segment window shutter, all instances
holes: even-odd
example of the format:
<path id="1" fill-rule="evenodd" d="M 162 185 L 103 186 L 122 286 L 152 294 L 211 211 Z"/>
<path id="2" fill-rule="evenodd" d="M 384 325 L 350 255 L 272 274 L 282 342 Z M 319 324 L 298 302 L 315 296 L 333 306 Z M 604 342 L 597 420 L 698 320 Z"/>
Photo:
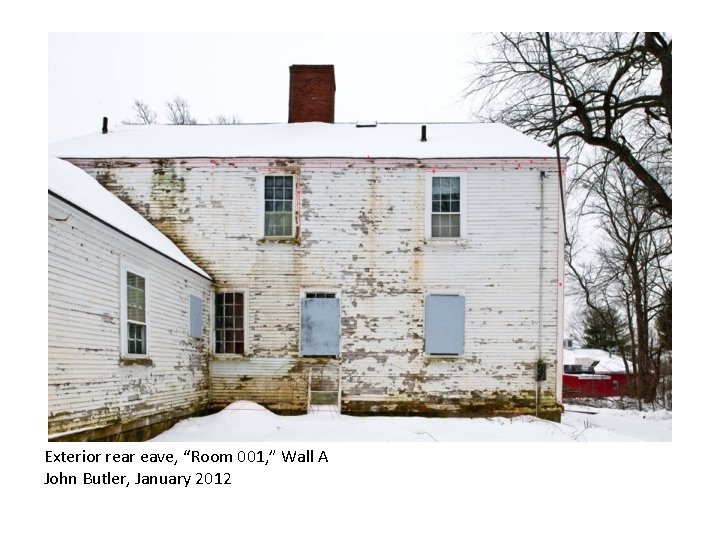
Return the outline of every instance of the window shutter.
<path id="1" fill-rule="evenodd" d="M 463 354 L 464 350 L 465 304 L 465 298 L 461 296 L 437 295 L 428 295 L 426 299 L 425 312 L 425 351 L 429 354 Z"/>
<path id="2" fill-rule="evenodd" d="M 337 356 L 339 352 L 340 318 L 338 298 L 303 298 L 301 302 L 301 356 Z"/>
<path id="3" fill-rule="evenodd" d="M 202 300 L 198 297 L 190 294 L 190 327 L 189 336 L 195 338 L 202 338 Z"/>

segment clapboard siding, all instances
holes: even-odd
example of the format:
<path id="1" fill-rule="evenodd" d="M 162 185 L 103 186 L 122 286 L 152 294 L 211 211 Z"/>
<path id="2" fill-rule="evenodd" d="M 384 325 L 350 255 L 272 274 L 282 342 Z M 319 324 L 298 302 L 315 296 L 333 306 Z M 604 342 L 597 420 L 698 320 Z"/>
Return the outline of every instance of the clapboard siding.
<path id="1" fill-rule="evenodd" d="M 48 430 L 49 436 L 86 429 L 102 429 L 112 425 L 121 425 L 160 414 L 171 417 L 174 411 L 199 410 L 207 405 L 209 381 L 206 353 L 209 341 L 211 298 L 211 285 L 208 280 L 109 227 L 49 193 L 48 246 Z M 121 362 L 120 313 L 120 291 L 121 261 L 145 269 L 148 298 L 148 354 L 153 366 L 125 365 Z M 203 338 L 195 339 L 188 336 L 190 293 L 203 298 Z"/>
<path id="2" fill-rule="evenodd" d="M 498 411 L 535 398 L 534 363 L 541 357 L 552 365 L 541 388 L 544 407 L 556 407 L 559 280 L 561 275 L 557 170 L 552 160 L 433 160 L 309 159 L 301 160 L 188 158 L 173 160 L 71 160 L 137 209 L 209 273 L 220 290 L 248 290 L 248 353 L 243 357 L 215 357 L 211 363 L 212 403 L 219 406 L 237 399 L 253 399 L 278 408 L 302 408 L 302 387 L 314 360 L 298 357 L 300 289 L 340 290 L 341 359 L 323 362 L 342 363 L 344 398 L 348 407 L 362 409 L 369 403 L 399 402 L 436 404 L 452 398 L 478 407 L 495 400 Z M 429 240 L 425 238 L 425 177 L 430 170 L 440 174 L 462 173 L 467 177 L 467 238 L 455 240 Z M 424 299 L 428 291 L 461 291 L 466 297 L 465 353 L 457 359 L 435 359 L 424 355 Z M 300 238 L 298 243 L 280 243 L 261 240 L 259 209 L 262 174 L 294 174 L 299 183 Z"/>

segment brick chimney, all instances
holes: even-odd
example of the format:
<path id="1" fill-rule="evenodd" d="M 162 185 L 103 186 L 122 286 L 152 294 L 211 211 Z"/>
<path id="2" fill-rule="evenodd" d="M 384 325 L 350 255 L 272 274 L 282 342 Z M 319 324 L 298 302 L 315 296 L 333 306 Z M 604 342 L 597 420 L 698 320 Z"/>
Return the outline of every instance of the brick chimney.
<path id="1" fill-rule="evenodd" d="M 291 65 L 290 72 L 289 113 L 288 123 L 305 122 L 319 122 L 334 123 L 335 89 L 334 65 Z"/>

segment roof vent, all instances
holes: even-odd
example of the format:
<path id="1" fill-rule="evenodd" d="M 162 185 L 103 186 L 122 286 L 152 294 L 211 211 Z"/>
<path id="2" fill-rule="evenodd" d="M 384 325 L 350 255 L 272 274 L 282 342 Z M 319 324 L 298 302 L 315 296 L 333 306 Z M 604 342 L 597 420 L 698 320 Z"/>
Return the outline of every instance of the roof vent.
<path id="1" fill-rule="evenodd" d="M 421 128 L 421 137 L 420 141 L 423 142 L 427 142 L 427 127 L 426 125 L 422 125 Z"/>
<path id="2" fill-rule="evenodd" d="M 107 117 L 103 117 L 102 126 L 102 132 L 103 134 L 107 134 L 108 132 L 108 119 Z"/>
<path id="3" fill-rule="evenodd" d="M 358 128 L 377 127 L 377 121 L 357 121 L 356 126 Z"/>

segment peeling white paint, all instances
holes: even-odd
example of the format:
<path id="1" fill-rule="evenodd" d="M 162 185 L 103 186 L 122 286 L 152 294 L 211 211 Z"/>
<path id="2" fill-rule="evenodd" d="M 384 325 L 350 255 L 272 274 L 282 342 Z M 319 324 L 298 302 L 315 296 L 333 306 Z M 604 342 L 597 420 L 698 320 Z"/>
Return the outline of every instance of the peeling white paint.
<path id="1" fill-rule="evenodd" d="M 348 402 L 373 401 L 439 402 L 450 398 L 481 403 L 494 397 L 527 397 L 535 391 L 534 364 L 538 359 L 538 320 L 543 320 L 541 347 L 544 359 L 552 364 L 543 387 L 543 404 L 556 404 L 558 321 L 558 277 L 561 273 L 558 184 L 546 180 L 544 217 L 542 224 L 538 186 L 541 169 L 552 179 L 558 174 L 552 160 L 502 159 L 402 160 L 382 159 L 185 159 L 167 160 L 72 160 L 133 206 L 181 247 L 185 253 L 214 278 L 217 288 L 248 290 L 249 357 L 230 359 L 221 356 L 211 362 L 213 404 L 220 405 L 239 399 L 252 399 L 275 407 L 290 399 L 303 406 L 302 385 L 310 359 L 298 359 L 300 289 L 341 291 L 341 351 L 344 397 Z M 424 297 L 428 289 L 463 289 L 466 299 L 465 353 L 459 358 L 440 360 L 425 357 L 423 339 Z M 427 171 L 463 171 L 467 180 L 467 237 L 459 240 L 425 239 L 425 191 Z M 259 180 L 264 172 L 294 174 L 299 181 L 300 243 L 282 243 L 258 241 Z M 543 227 L 542 317 L 539 311 L 539 229 Z"/>
<path id="2" fill-rule="evenodd" d="M 210 329 L 211 283 L 207 279 L 100 222 L 86 213 L 49 194 L 48 208 L 48 434 L 52 434 L 117 425 L 160 414 L 172 416 L 175 412 L 198 410 L 207 404 L 209 382 L 206 353 Z M 142 265 L 147 271 L 148 289 L 148 359 L 153 365 L 123 365 L 121 361 L 120 320 L 120 259 Z M 188 337 L 189 294 L 201 295 L 203 303 L 202 340 Z M 64 220 L 52 219 L 61 214 Z"/>

